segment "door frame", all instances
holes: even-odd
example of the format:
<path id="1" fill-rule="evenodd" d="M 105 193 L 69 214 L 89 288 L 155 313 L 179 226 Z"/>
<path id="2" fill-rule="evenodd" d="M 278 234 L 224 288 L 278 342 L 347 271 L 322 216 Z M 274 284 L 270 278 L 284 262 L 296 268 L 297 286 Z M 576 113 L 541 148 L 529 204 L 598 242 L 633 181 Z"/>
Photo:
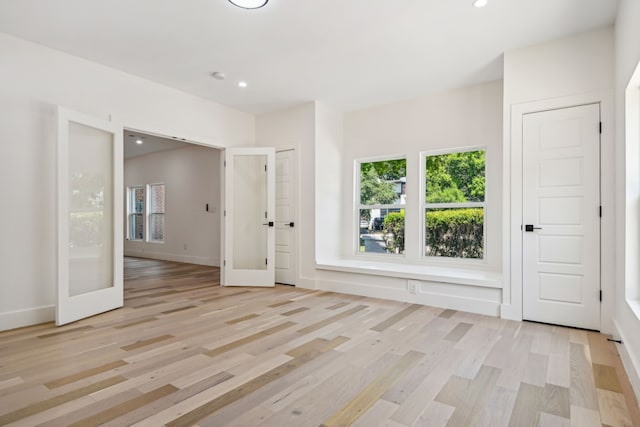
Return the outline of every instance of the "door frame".
<path id="1" fill-rule="evenodd" d="M 601 137 L 601 157 L 600 190 L 603 213 L 601 220 L 601 229 L 600 280 L 603 297 L 600 307 L 601 329 L 602 333 L 611 333 L 613 329 L 613 313 L 615 302 L 615 188 L 614 183 L 615 161 L 614 132 L 615 127 L 614 108 L 614 91 L 604 91 L 510 105 L 504 110 L 503 173 L 503 300 L 501 306 L 501 318 L 522 321 L 523 311 L 523 287 L 522 230 L 522 176 L 523 118 L 525 114 L 589 104 L 600 104 L 600 110 L 603 127 Z"/>

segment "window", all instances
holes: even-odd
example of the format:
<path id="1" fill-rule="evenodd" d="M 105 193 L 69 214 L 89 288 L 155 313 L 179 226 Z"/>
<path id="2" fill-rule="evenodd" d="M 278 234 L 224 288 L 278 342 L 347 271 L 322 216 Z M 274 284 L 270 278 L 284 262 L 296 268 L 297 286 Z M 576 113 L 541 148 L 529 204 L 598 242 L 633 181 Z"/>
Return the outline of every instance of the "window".
<path id="1" fill-rule="evenodd" d="M 357 196 L 358 204 L 359 239 L 358 251 L 362 253 L 398 254 L 404 254 L 404 210 L 406 202 L 406 158 L 400 158 L 371 162 L 359 162 L 359 191 Z"/>
<path id="2" fill-rule="evenodd" d="M 424 256 L 437 257 L 484 259 L 485 245 L 484 221 L 485 215 L 485 149 L 472 151 L 466 151 L 424 156 L 425 193 L 423 202 L 424 226 Z"/>
<path id="3" fill-rule="evenodd" d="M 128 187 L 128 199 L 127 203 L 128 213 L 127 219 L 128 223 L 128 233 L 127 238 L 130 240 L 144 240 L 144 187 L 140 186 Z"/>
<path id="4" fill-rule="evenodd" d="M 149 241 L 158 242 L 163 242 L 165 237 L 165 184 L 153 184 L 148 186 L 149 201 L 148 208 L 148 223 Z"/>

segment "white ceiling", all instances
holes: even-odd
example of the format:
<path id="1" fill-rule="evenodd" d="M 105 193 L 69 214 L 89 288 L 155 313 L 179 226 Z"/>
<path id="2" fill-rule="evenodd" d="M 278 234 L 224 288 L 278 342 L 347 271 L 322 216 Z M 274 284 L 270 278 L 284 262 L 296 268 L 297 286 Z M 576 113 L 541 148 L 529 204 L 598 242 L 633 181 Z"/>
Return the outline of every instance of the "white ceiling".
<path id="1" fill-rule="evenodd" d="M 124 133 L 124 158 L 127 159 L 134 157 L 153 153 L 161 151 L 171 150 L 185 147 L 191 144 L 185 142 L 179 141 L 138 132 L 125 130 Z M 144 142 L 140 145 L 135 142 L 140 139 Z"/>
<path id="2" fill-rule="evenodd" d="M 221 0 L 0 0 L 0 31 L 11 34 L 137 75 L 247 112 L 261 113 L 312 100 L 322 101 L 341 109 L 350 110 L 400 100 L 460 86 L 500 79 L 502 75 L 502 52 L 610 25 L 614 22 L 618 0 L 489 0 L 488 6 L 479 10 L 471 6 L 471 0 L 270 0 L 266 8 L 245 11 Z M 221 82 L 210 77 L 212 71 L 223 71 L 228 78 Z M 237 87 L 238 80 L 246 80 L 249 86 L 244 90 Z"/>

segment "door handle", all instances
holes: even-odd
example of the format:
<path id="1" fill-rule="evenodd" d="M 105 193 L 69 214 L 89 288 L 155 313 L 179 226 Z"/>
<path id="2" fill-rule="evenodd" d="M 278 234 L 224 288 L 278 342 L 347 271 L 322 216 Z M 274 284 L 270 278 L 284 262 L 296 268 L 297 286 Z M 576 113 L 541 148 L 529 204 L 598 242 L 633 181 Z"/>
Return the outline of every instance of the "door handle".
<path id="1" fill-rule="evenodd" d="M 294 222 L 290 222 L 289 224 L 288 222 L 288 226 L 292 228 L 294 227 Z"/>
<path id="2" fill-rule="evenodd" d="M 535 227 L 531 224 L 527 224 L 526 226 L 525 224 L 525 232 L 533 232 L 535 230 L 540 230 L 543 228 L 539 227 Z"/>
<path id="3" fill-rule="evenodd" d="M 269 225 L 267 226 L 272 227 L 274 226 L 274 222 L 270 221 L 261 225 Z"/>

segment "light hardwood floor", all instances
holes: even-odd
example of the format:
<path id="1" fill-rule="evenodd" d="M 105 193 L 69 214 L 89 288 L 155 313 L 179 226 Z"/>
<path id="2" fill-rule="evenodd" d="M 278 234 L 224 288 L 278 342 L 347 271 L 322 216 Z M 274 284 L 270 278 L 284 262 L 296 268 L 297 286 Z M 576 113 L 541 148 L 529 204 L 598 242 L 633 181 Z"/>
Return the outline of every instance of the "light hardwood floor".
<path id="1" fill-rule="evenodd" d="M 454 426 L 640 426 L 640 412 L 614 346 L 601 334 L 559 327 L 509 321 L 450 310 L 326 292 L 313 292 L 280 285 L 272 289 L 219 287 L 219 269 L 176 263 L 126 258 L 126 307 L 60 328 L 47 324 L 0 333 L 0 425 L 92 426 L 96 425 L 185 426 Z"/>

